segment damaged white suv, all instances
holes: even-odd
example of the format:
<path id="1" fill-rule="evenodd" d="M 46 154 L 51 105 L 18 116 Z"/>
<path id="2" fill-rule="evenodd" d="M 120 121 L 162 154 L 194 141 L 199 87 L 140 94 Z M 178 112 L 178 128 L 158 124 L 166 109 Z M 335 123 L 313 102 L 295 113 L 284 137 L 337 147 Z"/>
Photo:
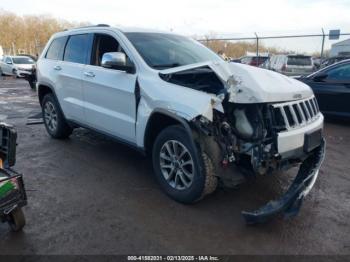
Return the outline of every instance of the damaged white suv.
<path id="1" fill-rule="evenodd" d="M 53 138 L 67 138 L 75 127 L 85 127 L 118 139 L 145 153 L 151 154 L 156 177 L 161 187 L 171 198 L 184 203 L 192 203 L 213 192 L 219 183 L 234 185 L 241 183 L 246 176 L 268 175 L 273 172 L 299 166 L 299 172 L 285 195 L 253 212 L 242 212 L 248 223 L 263 222 L 275 214 L 283 211 L 290 215 L 297 212 L 304 197 L 314 184 L 324 155 L 325 145 L 322 134 L 323 118 L 311 89 L 303 83 L 277 73 L 241 64 L 225 62 L 217 55 L 198 42 L 183 36 L 167 33 L 134 29 L 116 29 L 103 24 L 98 26 L 79 28 L 58 33 L 51 38 L 37 63 L 37 88 L 45 125 L 48 132 Z"/>

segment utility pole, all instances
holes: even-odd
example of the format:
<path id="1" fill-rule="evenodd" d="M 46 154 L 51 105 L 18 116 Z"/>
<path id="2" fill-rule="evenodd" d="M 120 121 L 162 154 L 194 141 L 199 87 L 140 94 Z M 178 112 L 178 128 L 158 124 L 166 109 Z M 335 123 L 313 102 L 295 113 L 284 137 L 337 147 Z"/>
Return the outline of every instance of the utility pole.
<path id="1" fill-rule="evenodd" d="M 325 35 L 323 27 L 322 29 L 322 40 L 321 53 L 320 58 L 322 62 L 323 57 L 324 49 Z"/>

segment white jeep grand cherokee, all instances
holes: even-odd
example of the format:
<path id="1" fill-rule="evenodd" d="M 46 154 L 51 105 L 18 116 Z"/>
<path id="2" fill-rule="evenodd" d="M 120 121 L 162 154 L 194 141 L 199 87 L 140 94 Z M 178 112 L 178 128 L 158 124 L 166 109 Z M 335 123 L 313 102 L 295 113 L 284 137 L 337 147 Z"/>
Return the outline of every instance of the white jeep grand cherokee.
<path id="1" fill-rule="evenodd" d="M 289 215 L 297 213 L 303 199 L 315 182 L 324 154 L 325 143 L 322 136 L 323 118 L 311 89 L 303 83 L 280 74 L 246 65 L 226 62 L 203 45 L 189 38 L 174 34 L 136 29 L 117 29 L 101 24 L 57 33 L 51 38 L 37 63 L 37 89 L 47 132 L 54 138 L 67 138 L 75 127 L 85 127 L 110 136 L 152 156 L 154 171 L 161 188 L 172 198 L 183 203 L 192 203 L 213 192 L 219 183 L 230 185 L 241 183 L 246 176 L 268 175 L 273 172 L 299 166 L 299 170 L 294 181 L 285 194 L 278 200 L 271 201 L 256 211 L 242 213 L 247 223 L 262 222 L 282 211 Z"/>

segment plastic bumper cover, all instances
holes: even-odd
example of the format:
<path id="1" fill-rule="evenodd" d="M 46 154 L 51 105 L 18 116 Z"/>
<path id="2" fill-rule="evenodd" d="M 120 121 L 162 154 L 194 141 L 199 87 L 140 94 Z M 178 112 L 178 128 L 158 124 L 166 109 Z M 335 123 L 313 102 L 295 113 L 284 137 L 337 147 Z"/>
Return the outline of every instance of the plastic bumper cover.
<path id="1" fill-rule="evenodd" d="M 280 199 L 271 201 L 264 206 L 255 211 L 250 212 L 246 211 L 242 211 L 242 214 L 247 224 L 263 223 L 267 221 L 279 213 L 284 212 L 285 216 L 289 217 L 293 216 L 297 214 L 304 198 L 311 190 L 318 176 L 319 170 L 324 158 L 325 154 L 325 140 L 323 139 L 319 147 L 313 150 L 312 154 L 308 158 L 304 160 L 300 167 L 296 177 L 284 195 Z"/>

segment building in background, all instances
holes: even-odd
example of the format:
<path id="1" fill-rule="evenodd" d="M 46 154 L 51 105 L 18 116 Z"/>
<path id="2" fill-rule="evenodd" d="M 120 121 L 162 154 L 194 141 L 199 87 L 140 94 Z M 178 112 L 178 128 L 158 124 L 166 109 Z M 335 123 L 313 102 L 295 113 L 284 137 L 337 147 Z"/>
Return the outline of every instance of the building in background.
<path id="1" fill-rule="evenodd" d="M 348 39 L 332 44 L 330 52 L 330 57 L 341 56 L 350 56 L 350 39 Z"/>

